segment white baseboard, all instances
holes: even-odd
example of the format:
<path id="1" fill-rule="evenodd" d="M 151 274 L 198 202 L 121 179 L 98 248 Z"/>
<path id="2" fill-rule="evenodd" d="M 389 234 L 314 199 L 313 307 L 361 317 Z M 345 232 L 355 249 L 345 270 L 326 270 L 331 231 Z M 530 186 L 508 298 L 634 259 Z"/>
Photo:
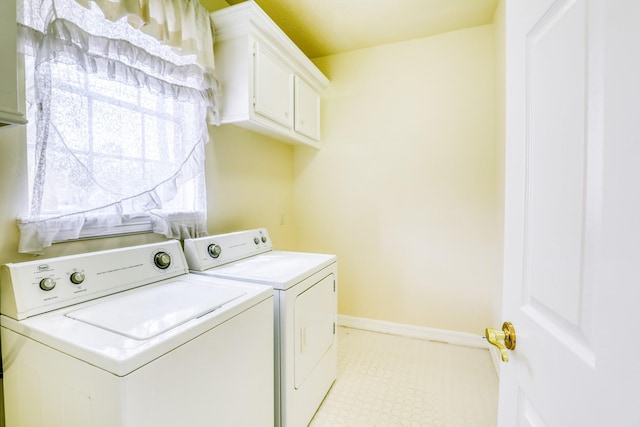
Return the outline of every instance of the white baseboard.
<path id="1" fill-rule="evenodd" d="M 488 345 L 482 335 L 446 330 L 417 326 L 390 322 L 344 315 L 338 315 L 338 324 L 342 326 L 373 331 L 429 340 L 470 347 L 488 348 Z"/>
<path id="2" fill-rule="evenodd" d="M 338 325 L 347 327 L 397 335 L 434 341 L 463 346 L 488 349 L 490 353 L 497 376 L 499 375 L 500 357 L 499 352 L 487 343 L 483 336 L 469 333 L 431 328 L 390 322 L 344 315 L 338 315 Z"/>
<path id="3" fill-rule="evenodd" d="M 493 364 L 497 377 L 500 378 L 500 372 L 501 360 L 500 351 L 495 347 L 490 345 L 489 350 Z"/>

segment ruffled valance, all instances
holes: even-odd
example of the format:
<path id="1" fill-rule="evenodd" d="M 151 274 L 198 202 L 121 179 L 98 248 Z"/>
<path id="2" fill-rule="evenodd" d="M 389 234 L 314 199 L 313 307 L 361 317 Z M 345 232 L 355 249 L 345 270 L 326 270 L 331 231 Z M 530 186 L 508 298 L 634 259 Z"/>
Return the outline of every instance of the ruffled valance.
<path id="1" fill-rule="evenodd" d="M 131 26 L 154 38 L 163 44 L 175 47 L 183 54 L 194 54 L 198 58 L 198 62 L 207 68 L 214 69 L 213 44 L 213 33 L 208 12 L 197 1 L 189 0 L 74 0 L 86 8 L 90 8 L 91 3 L 95 4 L 103 13 L 106 18 L 112 21 L 119 21 L 124 17 Z"/>
<path id="2" fill-rule="evenodd" d="M 23 52 L 29 52 L 37 57 L 37 64 L 52 60 L 74 64 L 88 72 L 97 73 L 107 78 L 138 86 L 147 86 L 157 93 L 183 97 L 187 93 L 207 100 L 209 110 L 208 121 L 213 124 L 220 124 L 218 107 L 219 99 L 219 85 L 215 75 L 213 48 L 213 28 L 207 11 L 195 0 L 24 0 L 18 2 L 19 46 Z M 105 17 L 111 24 L 105 26 Z"/>

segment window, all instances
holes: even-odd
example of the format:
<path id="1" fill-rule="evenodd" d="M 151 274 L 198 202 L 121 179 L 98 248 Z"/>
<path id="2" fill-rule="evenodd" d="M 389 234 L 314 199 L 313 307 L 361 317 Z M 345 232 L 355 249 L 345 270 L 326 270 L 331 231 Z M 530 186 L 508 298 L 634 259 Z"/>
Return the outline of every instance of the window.
<path id="1" fill-rule="evenodd" d="M 203 66 L 200 61 L 209 62 L 207 52 L 200 53 L 190 48 L 186 56 L 174 44 L 168 47 L 130 24 L 144 18 L 126 13 L 115 14 L 118 19 L 111 21 L 97 1 L 82 5 L 73 0 L 47 0 L 51 8 L 47 14 L 38 6 L 42 0 L 24 0 L 20 31 L 25 60 L 29 125 L 27 131 L 31 196 L 29 217 L 21 221 L 20 252 L 38 252 L 53 242 L 93 235 L 115 234 L 130 231 L 150 230 L 175 238 L 193 237 L 206 234 L 206 195 L 204 179 L 204 144 L 208 141 L 207 118 L 215 120 L 215 80 L 212 74 L 212 42 L 210 66 Z M 211 37 L 211 28 L 206 11 L 195 2 L 201 14 L 198 22 L 187 22 L 192 26 L 201 21 L 205 23 L 203 31 Z M 110 0 L 106 10 L 112 14 L 115 1 Z M 191 0 L 184 0 L 184 5 L 193 6 Z"/>

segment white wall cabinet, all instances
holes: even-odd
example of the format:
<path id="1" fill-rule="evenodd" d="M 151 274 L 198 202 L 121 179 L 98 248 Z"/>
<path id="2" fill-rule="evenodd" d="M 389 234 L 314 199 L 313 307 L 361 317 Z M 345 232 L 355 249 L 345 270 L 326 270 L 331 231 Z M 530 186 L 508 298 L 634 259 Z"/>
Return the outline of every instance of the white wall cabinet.
<path id="1" fill-rule="evenodd" d="M 329 81 L 317 68 L 265 13 L 255 2 L 248 1 L 214 12 L 211 16 L 216 30 L 214 49 L 216 61 L 216 71 L 222 87 L 221 123 L 232 123 L 290 143 L 307 145 L 316 148 L 320 148 L 320 92 L 328 86 Z"/>
<path id="2" fill-rule="evenodd" d="M 16 4 L 15 0 L 1 0 L 0 3 L 0 117 L 0 126 L 12 124 L 25 124 L 26 120 L 24 114 L 20 109 L 18 82 L 18 61 L 16 39 Z"/>

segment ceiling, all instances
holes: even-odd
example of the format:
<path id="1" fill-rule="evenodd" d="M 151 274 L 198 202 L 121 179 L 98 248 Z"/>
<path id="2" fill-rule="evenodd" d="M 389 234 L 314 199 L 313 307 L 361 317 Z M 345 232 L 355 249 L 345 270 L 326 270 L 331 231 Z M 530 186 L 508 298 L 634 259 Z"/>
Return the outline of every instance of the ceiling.
<path id="1" fill-rule="evenodd" d="M 250 0 L 256 2 L 294 42 L 306 55 L 312 58 L 330 55 L 373 46 L 429 36 L 437 34 L 492 23 L 498 0 Z M 236 4 L 246 0 L 226 0 L 230 4 Z"/>

